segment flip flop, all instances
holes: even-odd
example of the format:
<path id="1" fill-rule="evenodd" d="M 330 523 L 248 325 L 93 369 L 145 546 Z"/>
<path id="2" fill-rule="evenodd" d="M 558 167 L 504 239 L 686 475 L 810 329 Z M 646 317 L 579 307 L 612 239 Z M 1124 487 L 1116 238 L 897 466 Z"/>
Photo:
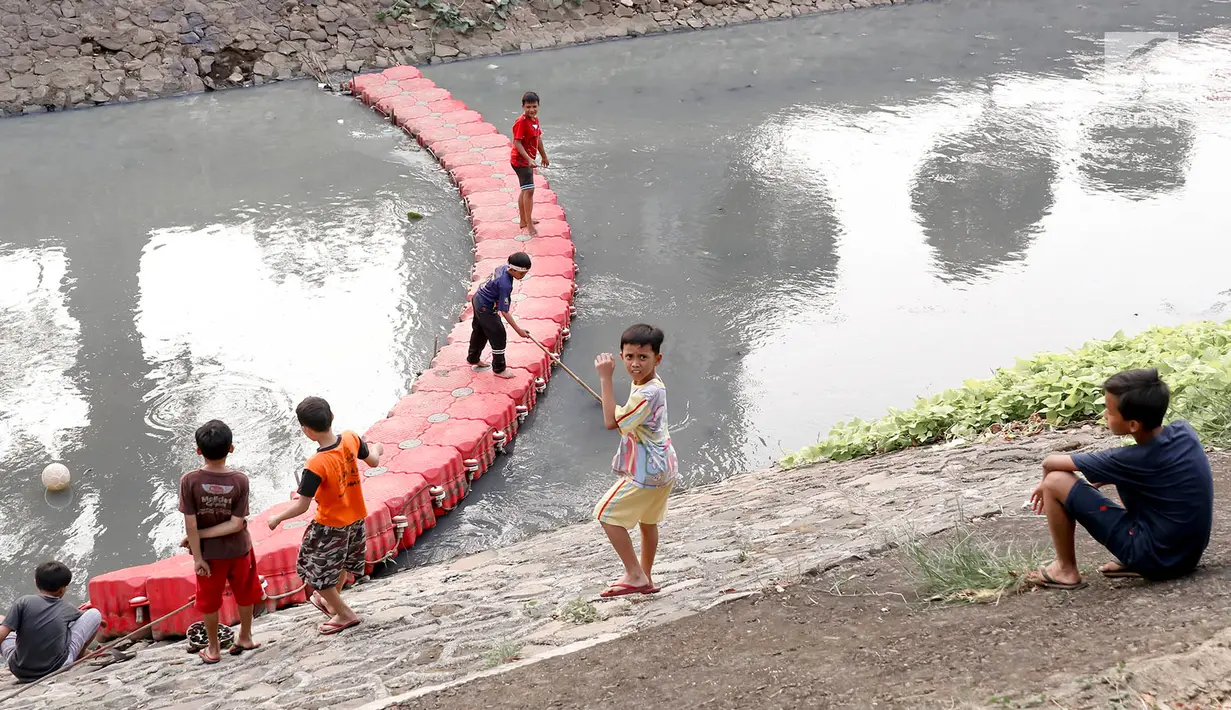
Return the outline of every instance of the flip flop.
<path id="1" fill-rule="evenodd" d="M 314 593 L 309 598 L 309 602 L 322 613 L 327 617 L 332 618 L 333 614 L 329 612 L 328 608 L 324 604 L 323 602 L 319 601 L 319 597 Z"/>
<path id="2" fill-rule="evenodd" d="M 357 619 L 350 622 L 341 624 L 330 621 L 324 623 L 317 628 L 321 635 L 333 635 L 354 627 L 360 624 L 361 620 Z"/>
<path id="3" fill-rule="evenodd" d="M 639 587 L 624 583 L 612 584 L 607 590 L 599 594 L 600 598 L 610 598 L 641 593 L 641 594 L 650 593 L 648 590 L 652 588 L 652 585 Z"/>
<path id="4" fill-rule="evenodd" d="M 247 651 L 253 651 L 261 647 L 262 643 L 255 643 L 251 646 L 242 646 L 235 642 L 230 649 L 229 654 L 233 656 L 238 656 Z"/>
<path id="5" fill-rule="evenodd" d="M 651 584 L 646 587 L 642 588 L 641 593 L 644 594 L 655 594 L 661 591 L 661 587 L 655 584 Z"/>
<path id="6" fill-rule="evenodd" d="M 1106 578 L 1111 579 L 1139 579 L 1143 577 L 1138 573 L 1129 570 L 1121 568 L 1116 570 L 1100 570 L 1100 574 Z"/>
<path id="7" fill-rule="evenodd" d="M 215 657 L 211 657 L 207 655 L 209 649 L 204 649 L 197 653 L 198 655 L 205 664 L 210 665 L 219 663 L 221 660 L 221 656 Z"/>
<path id="8" fill-rule="evenodd" d="M 1035 571 L 1039 577 L 1030 580 L 1034 585 L 1042 588 L 1066 591 L 1076 591 L 1084 588 L 1089 585 L 1084 579 L 1074 583 L 1067 583 L 1058 581 L 1051 577 L 1044 566 Z"/>

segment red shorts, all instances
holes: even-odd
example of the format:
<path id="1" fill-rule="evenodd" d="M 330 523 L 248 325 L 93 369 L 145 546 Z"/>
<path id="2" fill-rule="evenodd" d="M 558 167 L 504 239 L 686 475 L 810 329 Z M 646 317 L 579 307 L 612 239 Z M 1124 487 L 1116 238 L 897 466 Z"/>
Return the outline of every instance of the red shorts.
<path id="1" fill-rule="evenodd" d="M 256 568 L 257 562 L 254 552 L 250 550 L 245 556 L 234 558 L 208 560 L 212 572 L 209 577 L 196 576 L 197 595 L 195 608 L 205 614 L 218 612 L 222 605 L 224 592 L 228 581 L 237 606 L 251 606 L 262 600 L 264 594 Z"/>

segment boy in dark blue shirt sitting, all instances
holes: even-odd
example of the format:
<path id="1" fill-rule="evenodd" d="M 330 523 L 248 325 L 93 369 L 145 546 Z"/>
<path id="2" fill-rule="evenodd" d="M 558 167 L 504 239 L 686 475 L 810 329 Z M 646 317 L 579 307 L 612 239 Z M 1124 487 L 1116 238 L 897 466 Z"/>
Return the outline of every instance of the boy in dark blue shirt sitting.
<path id="1" fill-rule="evenodd" d="M 507 336 L 501 316 L 519 337 L 528 338 L 528 334 L 521 328 L 510 312 L 513 283 L 525 277 L 531 267 L 531 257 L 523 252 L 516 252 L 508 257 L 508 263 L 497 267 L 490 278 L 478 289 L 472 298 L 473 315 L 472 330 L 467 359 L 474 370 L 486 369 L 489 365 L 479 359 L 484 348 L 490 342 L 492 350 L 491 366 L 495 375 L 505 378 L 513 378 L 514 374 L 506 372 L 505 350 L 507 345 Z"/>
<path id="2" fill-rule="evenodd" d="M 1178 577 L 1194 570 L 1210 539 L 1213 514 L 1213 482 L 1209 462 L 1195 431 L 1186 421 L 1161 426 L 1169 404 L 1169 387 L 1161 381 L 1155 368 L 1120 372 L 1105 382 L 1106 423 L 1113 434 L 1133 436 L 1136 445 L 1087 454 L 1047 456 L 1043 464 L 1043 481 L 1032 493 L 1031 502 L 1036 513 L 1046 513 L 1057 560 L 1029 574 L 1028 581 L 1046 588 L 1073 590 L 1086 586 L 1077 567 L 1074 544 L 1075 522 L 1080 524 L 1118 559 L 1099 568 L 1106 577 L 1142 577 L 1156 581 Z M 1096 488 L 1114 484 L 1124 507 L 1103 496 Z M 1084 482 L 1075 475 L 1078 470 L 1085 476 Z"/>

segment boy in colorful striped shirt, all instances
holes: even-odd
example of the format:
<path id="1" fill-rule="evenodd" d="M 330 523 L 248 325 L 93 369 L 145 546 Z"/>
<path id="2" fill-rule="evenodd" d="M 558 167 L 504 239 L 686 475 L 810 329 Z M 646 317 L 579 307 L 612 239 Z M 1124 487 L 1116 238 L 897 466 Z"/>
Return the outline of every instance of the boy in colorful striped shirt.
<path id="1" fill-rule="evenodd" d="M 633 381 L 629 399 L 623 407 L 616 407 L 613 382 L 614 360 L 612 354 L 600 354 L 595 362 L 601 385 L 604 420 L 607 430 L 619 429 L 623 439 L 613 460 L 613 470 L 620 478 L 595 506 L 594 513 L 624 565 L 626 573 L 599 596 L 604 597 L 654 593 L 660 590 L 652 581 L 651 573 L 659 538 L 657 525 L 665 518 L 668 497 L 678 477 L 678 463 L 669 435 L 665 385 L 655 372 L 662 358 L 661 347 L 665 338 L 663 331 L 650 325 L 638 324 L 627 329 L 621 336 L 621 357 Z M 628 530 L 640 526 L 642 549 L 639 561 Z"/>

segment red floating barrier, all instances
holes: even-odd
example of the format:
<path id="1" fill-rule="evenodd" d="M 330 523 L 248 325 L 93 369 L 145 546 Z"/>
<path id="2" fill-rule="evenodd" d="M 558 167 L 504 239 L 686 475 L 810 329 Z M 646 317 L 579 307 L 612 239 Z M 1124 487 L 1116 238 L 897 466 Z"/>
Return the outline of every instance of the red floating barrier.
<path id="1" fill-rule="evenodd" d="M 559 298 L 541 298 L 527 297 L 520 299 L 514 299 L 509 310 L 518 320 L 525 319 L 545 319 L 554 321 L 561 327 L 568 323 L 570 311 L 568 303 Z M 473 317 L 473 307 L 468 304 L 463 310 L 460 318 L 461 322 L 469 322 Z"/>
<path id="2" fill-rule="evenodd" d="M 554 320 L 518 318 L 519 324 L 525 329 L 537 340 L 550 350 L 557 353 L 561 352 L 562 334 L 562 329 L 560 324 Z M 470 320 L 464 320 L 457 323 L 446 338 L 447 344 L 457 344 L 468 345 L 472 330 L 472 326 Z M 523 341 L 520 337 L 510 332 L 508 336 L 510 340 Z"/>
<path id="3" fill-rule="evenodd" d="M 365 435 L 366 440 L 380 443 L 390 446 L 395 446 L 402 441 L 419 438 L 422 432 L 422 422 L 418 417 L 410 416 L 394 416 L 379 421 L 369 428 Z"/>
<path id="4" fill-rule="evenodd" d="M 362 97 L 363 91 L 373 86 L 385 84 L 389 81 L 388 77 L 382 74 L 364 74 L 353 78 L 350 83 L 351 91 L 356 95 Z"/>
<path id="5" fill-rule="evenodd" d="M 548 377 L 547 368 L 547 355 L 535 345 L 527 342 L 509 342 L 506 347 L 506 358 L 509 368 L 525 369 L 535 377 Z M 432 368 L 459 367 L 465 365 L 468 345 L 463 343 L 454 343 L 441 348 L 432 362 Z M 485 374 L 490 377 L 495 377 L 489 370 L 478 374 Z"/>
<path id="6" fill-rule="evenodd" d="M 477 243 L 475 250 L 476 259 L 485 260 L 507 260 L 508 256 L 519 251 L 527 253 L 533 257 L 533 262 L 537 263 L 539 257 L 555 256 L 567 258 L 571 260 L 574 256 L 575 250 L 573 242 L 567 239 L 539 237 L 524 241 L 514 239 L 494 240 L 487 240 Z"/>
<path id="7" fill-rule="evenodd" d="M 468 110 L 468 107 L 461 101 L 452 98 L 448 99 L 429 101 L 428 108 L 435 114 L 442 115 L 453 112 Z"/>
<path id="8" fill-rule="evenodd" d="M 146 581 L 150 573 L 156 569 L 154 563 L 94 576 L 88 581 L 89 604 L 101 612 L 108 637 L 128 635 L 150 621 Z"/>
<path id="9" fill-rule="evenodd" d="M 440 411 L 451 403 L 451 395 L 444 392 L 424 392 L 422 393 L 411 393 L 402 397 L 396 405 L 389 412 L 388 417 L 409 417 L 422 414 L 426 415 Z"/>
<path id="10" fill-rule="evenodd" d="M 455 447 L 424 445 L 419 438 L 400 443 L 394 455 L 385 465 L 390 472 L 423 477 L 429 487 L 441 487 L 445 495 L 428 506 L 429 512 L 434 507 L 441 515 L 453 509 L 468 493 L 468 473 L 464 458 Z M 477 470 L 477 461 L 471 468 Z M 435 526 L 434 515 L 430 525 Z"/>
<path id="11" fill-rule="evenodd" d="M 417 77 L 411 79 L 397 80 L 395 84 L 402 92 L 411 93 L 436 88 L 436 84 L 432 80 L 421 77 Z"/>
<path id="12" fill-rule="evenodd" d="M 480 225 L 490 222 L 515 222 L 519 219 L 516 197 L 504 206 L 491 206 L 478 208 L 471 211 L 472 220 L 477 229 Z M 550 220 L 559 220 L 564 219 L 563 209 L 557 204 L 536 204 L 534 211 L 534 216 L 541 221 Z M 537 232 L 540 225 L 536 225 Z"/>
<path id="13" fill-rule="evenodd" d="M 387 80 L 398 81 L 409 79 L 415 79 L 422 76 L 421 71 L 415 67 L 411 66 L 399 66 L 384 70 L 380 74 L 386 77 Z"/>
<path id="14" fill-rule="evenodd" d="M 576 270 L 575 263 L 571 257 L 554 256 L 544 256 L 532 259 L 531 273 L 536 276 L 561 276 L 570 278 L 574 277 Z M 472 273 L 472 281 L 484 280 L 491 276 L 497 267 L 507 262 L 507 259 L 488 259 L 477 262 Z"/>
<path id="15" fill-rule="evenodd" d="M 466 124 L 477 123 L 483 122 L 482 116 L 478 112 L 467 109 L 453 111 L 441 113 L 441 116 L 447 123 L 459 126 Z M 496 130 L 494 126 L 492 130 Z"/>
<path id="16" fill-rule="evenodd" d="M 533 410 L 537 397 L 537 391 L 533 376 L 526 370 L 514 368 L 508 371 L 515 376 L 511 378 L 495 378 L 490 371 L 475 372 L 467 365 L 458 367 L 433 368 L 423 373 L 412 386 L 412 392 L 451 392 L 459 388 L 466 388 L 475 392 L 505 394 L 519 404 Z"/>
<path id="17" fill-rule="evenodd" d="M 394 524 L 393 532 L 398 550 L 408 549 L 426 527 L 426 521 L 421 520 L 425 510 L 434 520 L 428 484 L 421 475 L 394 473 L 383 467 L 364 470 L 363 493 L 366 505 L 370 508 L 380 506 L 385 507 Z"/>
<path id="18" fill-rule="evenodd" d="M 446 419 L 442 421 L 429 422 L 420 438 L 425 444 L 443 446 L 455 448 L 465 460 L 469 459 L 477 462 L 479 467 L 471 476 L 476 479 L 489 469 L 495 459 L 495 446 L 494 429 L 485 423 L 473 420 L 453 419 Z"/>
<path id="19" fill-rule="evenodd" d="M 511 219 L 507 221 L 486 222 L 475 225 L 475 241 L 479 242 L 491 239 L 507 239 L 520 237 L 530 239 L 518 225 L 517 220 Z M 541 219 L 536 226 L 537 238 L 571 238 L 571 230 L 567 222 L 559 219 Z M 535 215 L 537 220 L 539 211 L 536 206 Z"/>
<path id="20" fill-rule="evenodd" d="M 363 99 L 366 103 L 371 104 L 375 103 L 381 99 L 394 97 L 403 94 L 402 88 L 396 83 L 384 83 L 382 84 L 376 84 L 366 87 L 363 91 Z"/>

